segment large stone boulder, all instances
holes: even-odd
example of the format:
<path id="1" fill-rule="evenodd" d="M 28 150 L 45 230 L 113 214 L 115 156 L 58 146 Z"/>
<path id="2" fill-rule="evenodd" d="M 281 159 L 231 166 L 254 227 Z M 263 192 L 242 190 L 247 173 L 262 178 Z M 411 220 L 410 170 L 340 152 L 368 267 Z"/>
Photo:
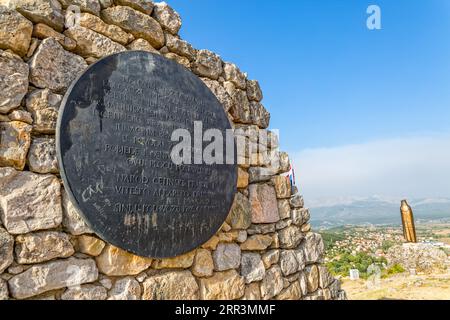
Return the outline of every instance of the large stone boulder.
<path id="1" fill-rule="evenodd" d="M 388 264 L 391 265 L 399 264 L 406 269 L 414 269 L 418 272 L 431 273 L 447 270 L 446 263 L 448 259 L 447 255 L 444 251 L 429 244 L 413 243 L 406 243 L 408 244 L 399 245 L 391 247 L 387 253 Z"/>

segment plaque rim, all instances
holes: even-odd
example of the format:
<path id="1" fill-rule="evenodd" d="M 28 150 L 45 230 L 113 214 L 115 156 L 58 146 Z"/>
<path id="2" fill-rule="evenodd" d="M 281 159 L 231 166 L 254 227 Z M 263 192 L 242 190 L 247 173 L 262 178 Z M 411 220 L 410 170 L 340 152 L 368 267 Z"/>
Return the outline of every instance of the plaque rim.
<path id="1" fill-rule="evenodd" d="M 76 210 L 83 220 L 84 223 L 89 227 L 91 231 L 107 244 L 112 245 L 126 252 L 140 257 L 154 259 L 168 259 L 182 256 L 200 248 L 209 241 L 220 231 L 228 216 L 226 217 L 222 224 L 214 232 L 210 238 L 196 247 L 190 250 L 175 256 L 152 256 L 142 255 L 134 250 L 124 248 L 113 240 L 111 240 L 102 232 L 97 232 L 79 205 L 73 192 L 66 174 L 61 153 L 61 123 L 68 99 L 74 87 L 84 75 L 101 62 L 114 56 L 138 52 L 153 56 L 157 56 L 169 62 L 182 67 L 193 75 L 198 78 L 211 93 L 214 99 L 216 100 L 223 109 L 223 105 L 209 87 L 204 84 L 200 77 L 184 66 L 176 62 L 161 55 L 143 50 L 127 50 L 121 52 L 110 54 L 99 59 L 90 65 L 74 79 L 66 91 L 61 101 L 57 120 L 55 133 L 56 155 L 59 166 L 59 173 L 63 183 L 62 188 Z M 237 186 L 239 165 L 235 164 L 235 182 L 232 191 L 234 195 L 229 207 L 227 211 L 229 215 L 237 196 L 238 190 Z M 232 130 L 233 128 L 233 123 L 226 114 L 226 110 L 222 109 Z M 61 191 L 61 206 L 63 211 L 63 202 L 62 197 L 64 196 Z M 234 136 L 235 150 L 236 148 L 236 136 Z"/>

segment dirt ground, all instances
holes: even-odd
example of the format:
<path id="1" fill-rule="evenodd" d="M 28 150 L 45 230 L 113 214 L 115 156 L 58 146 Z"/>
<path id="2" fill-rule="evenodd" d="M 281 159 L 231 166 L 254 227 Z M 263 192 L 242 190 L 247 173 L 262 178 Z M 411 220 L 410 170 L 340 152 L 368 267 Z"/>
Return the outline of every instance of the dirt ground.
<path id="1" fill-rule="evenodd" d="M 342 279 L 342 287 L 346 292 L 349 300 L 381 300 L 385 299 L 394 300 L 450 300 L 450 273 L 437 275 L 417 275 L 401 274 L 385 279 L 381 279 L 379 285 L 368 289 L 367 284 L 365 280 L 352 281 L 348 279 Z"/>

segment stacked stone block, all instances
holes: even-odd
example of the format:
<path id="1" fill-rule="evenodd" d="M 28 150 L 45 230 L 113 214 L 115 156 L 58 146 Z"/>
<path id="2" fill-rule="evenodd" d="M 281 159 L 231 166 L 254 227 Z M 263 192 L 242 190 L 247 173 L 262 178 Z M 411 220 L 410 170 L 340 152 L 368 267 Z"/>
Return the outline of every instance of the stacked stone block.
<path id="1" fill-rule="evenodd" d="M 275 135 L 268 130 L 270 115 L 262 104 L 263 94 L 257 81 L 251 80 L 234 64 L 222 61 L 219 55 L 207 50 L 198 50 L 177 35 L 182 24 L 179 14 L 165 3 L 156 3 L 144 0 L 0 0 L 0 294 L 0 299 L 126 300 L 147 299 L 296 299 L 345 299 L 345 294 L 338 283 L 321 264 L 324 248 L 321 236 L 310 231 L 309 212 L 304 206 L 302 196 L 292 193 L 289 182 L 282 174 L 289 170 L 289 156 L 281 151 L 273 154 L 279 159 L 277 167 L 270 167 L 266 150 L 276 150 L 278 143 Z M 246 141 L 258 146 L 239 155 L 242 159 L 238 171 L 238 191 L 228 219 L 219 232 L 202 247 L 180 257 L 160 260 L 138 257 L 104 242 L 89 229 L 66 195 L 59 173 L 55 148 L 55 128 L 62 97 L 72 82 L 92 63 L 105 56 L 127 50 L 143 50 L 162 55 L 179 63 L 198 75 L 219 99 L 233 126 Z M 263 129 L 269 137 L 269 144 L 262 144 L 253 133 Z"/>

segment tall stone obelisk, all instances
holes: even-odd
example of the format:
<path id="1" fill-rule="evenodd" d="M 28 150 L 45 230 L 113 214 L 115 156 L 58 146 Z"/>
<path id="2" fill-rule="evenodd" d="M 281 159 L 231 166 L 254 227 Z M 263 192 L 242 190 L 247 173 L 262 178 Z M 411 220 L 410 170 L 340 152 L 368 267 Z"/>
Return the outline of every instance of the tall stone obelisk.
<path id="1" fill-rule="evenodd" d="M 411 208 L 407 202 L 407 200 L 402 200 L 400 209 L 401 213 L 403 228 L 403 230 L 404 236 L 407 241 L 408 242 L 413 243 L 417 243 L 417 239 L 415 225 L 413 212 Z"/>

